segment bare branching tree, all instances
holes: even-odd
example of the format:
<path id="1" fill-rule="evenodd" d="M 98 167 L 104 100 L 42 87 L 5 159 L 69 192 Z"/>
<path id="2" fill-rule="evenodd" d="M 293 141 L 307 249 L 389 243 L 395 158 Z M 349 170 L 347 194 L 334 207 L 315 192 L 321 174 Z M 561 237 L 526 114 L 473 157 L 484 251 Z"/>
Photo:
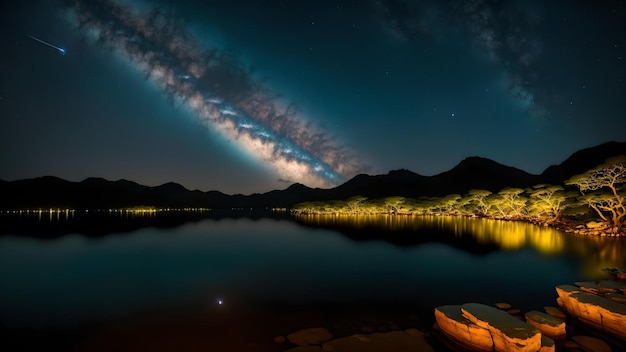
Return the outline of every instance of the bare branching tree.
<path id="1" fill-rule="evenodd" d="M 579 197 L 579 201 L 593 209 L 597 213 L 599 217 L 619 231 L 624 226 L 623 222 L 626 217 L 626 156 L 618 156 L 607 159 L 606 162 L 582 174 L 573 177 L 565 182 L 569 185 L 576 185 L 584 196 Z"/>

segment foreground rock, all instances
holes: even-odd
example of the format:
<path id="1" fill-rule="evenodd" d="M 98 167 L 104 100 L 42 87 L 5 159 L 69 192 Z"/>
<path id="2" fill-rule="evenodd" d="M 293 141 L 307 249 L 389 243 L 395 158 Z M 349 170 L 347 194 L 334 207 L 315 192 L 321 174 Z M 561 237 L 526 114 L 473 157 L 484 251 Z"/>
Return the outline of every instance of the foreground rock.
<path id="1" fill-rule="evenodd" d="M 544 339 L 545 344 L 542 350 L 542 336 L 539 330 L 529 324 L 519 320 L 507 313 L 496 308 L 476 303 L 468 303 L 461 305 L 450 305 L 435 308 L 435 316 L 438 328 L 448 337 L 463 346 L 472 350 L 481 351 L 520 351 L 536 352 L 541 350 L 554 351 L 554 342 L 550 339 Z"/>
<path id="2" fill-rule="evenodd" d="M 586 325 L 626 341 L 626 305 L 607 298 L 582 291 L 579 287 L 568 285 L 556 286 L 558 297 L 557 302 L 567 313 L 573 316 Z"/>
<path id="3" fill-rule="evenodd" d="M 566 315 L 559 309 L 555 307 L 546 306 L 544 309 L 546 312 L 548 314 L 555 317 L 559 318 L 563 320 L 566 320 Z"/>
<path id="4" fill-rule="evenodd" d="M 462 315 L 461 306 L 457 305 L 446 305 L 435 308 L 435 318 L 438 329 L 453 341 L 474 351 L 493 351 L 493 340 L 488 329 L 484 329 L 473 323 Z"/>
<path id="5" fill-rule="evenodd" d="M 566 325 L 563 319 L 558 318 L 543 312 L 535 311 L 531 311 L 525 314 L 526 321 L 531 325 L 535 327 L 544 335 L 553 339 L 558 340 L 564 340 L 566 337 Z"/>
<path id="6" fill-rule="evenodd" d="M 531 325 L 514 318 L 510 315 L 494 308 L 486 305 L 475 303 L 469 303 L 461 305 L 462 315 L 478 326 L 488 329 L 493 339 L 495 350 L 500 351 L 507 351 L 511 350 L 522 351 L 538 351 L 541 346 L 541 335 L 540 331 Z M 517 346 L 513 349 L 509 346 Z"/>
<path id="7" fill-rule="evenodd" d="M 613 350 L 605 342 L 597 338 L 592 337 L 588 336 L 574 336 L 572 339 L 586 352 L 610 352 Z"/>
<path id="8" fill-rule="evenodd" d="M 394 331 L 383 333 L 375 333 L 368 335 L 355 335 L 347 337 L 335 339 L 324 343 L 321 350 L 329 352 L 378 352 L 382 351 L 409 352 L 421 351 L 428 352 L 434 351 L 431 346 L 427 344 L 423 338 L 408 334 L 403 331 Z"/>
<path id="9" fill-rule="evenodd" d="M 325 328 L 308 328 L 290 334 L 286 337 L 290 342 L 299 346 L 318 345 L 324 342 L 329 340 L 333 337 L 331 333 Z"/>

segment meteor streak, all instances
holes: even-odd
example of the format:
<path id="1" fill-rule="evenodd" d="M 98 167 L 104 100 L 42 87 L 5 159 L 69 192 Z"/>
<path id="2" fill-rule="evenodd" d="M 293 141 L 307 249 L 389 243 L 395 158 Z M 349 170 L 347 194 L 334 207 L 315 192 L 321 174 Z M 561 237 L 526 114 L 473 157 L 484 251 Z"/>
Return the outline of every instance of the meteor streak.
<path id="1" fill-rule="evenodd" d="M 58 47 L 42 40 L 30 35 L 27 36 L 34 40 L 35 40 L 43 44 L 53 48 L 57 50 L 63 55 L 67 54 L 66 53 L 66 51 L 64 48 Z"/>

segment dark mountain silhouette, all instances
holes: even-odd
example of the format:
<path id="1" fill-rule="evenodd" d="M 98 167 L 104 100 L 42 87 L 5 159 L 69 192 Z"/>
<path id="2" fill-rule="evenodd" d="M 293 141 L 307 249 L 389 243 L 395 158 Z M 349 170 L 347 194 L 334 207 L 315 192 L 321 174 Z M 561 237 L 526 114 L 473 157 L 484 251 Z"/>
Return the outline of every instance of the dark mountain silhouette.
<path id="1" fill-rule="evenodd" d="M 524 171 L 511 167 L 500 164 L 489 159 L 478 157 L 470 157 L 465 159 L 452 169 L 436 176 L 436 182 L 431 187 L 438 192 L 432 195 L 442 196 L 449 194 L 464 194 L 471 189 L 483 189 L 495 192 L 507 187 L 514 187 L 525 188 L 537 184 L 538 180 L 536 175 L 532 175 Z"/>
<path id="2" fill-rule="evenodd" d="M 570 177 L 599 165 L 611 156 L 626 155 L 626 142 L 610 142 L 578 151 L 559 165 L 550 166 L 539 176 L 480 157 L 467 157 L 451 170 L 432 176 L 423 176 L 404 169 L 391 171 L 384 175 L 358 175 L 341 185 L 331 189 L 315 189 L 299 184 L 294 184 L 283 190 L 276 190 L 262 194 L 242 195 L 228 195 L 218 191 L 201 192 L 197 190 L 191 191 L 176 183 L 168 183 L 154 187 L 144 186 L 128 180 L 110 181 L 100 178 L 88 178 L 80 182 L 72 182 L 50 176 L 0 183 L 0 209 L 39 208 L 107 209 L 134 206 L 150 206 L 175 208 L 188 207 L 202 207 L 214 209 L 288 207 L 303 201 L 346 199 L 357 194 L 370 198 L 380 198 L 390 196 L 402 196 L 416 198 L 423 196 L 443 196 L 449 194 L 465 194 L 471 189 L 484 189 L 495 192 L 507 187 L 523 188 L 542 183 L 561 184 Z"/>
<path id="3" fill-rule="evenodd" d="M 575 175 L 580 174 L 602 163 L 607 159 L 613 156 L 622 155 L 626 155 L 626 143 L 614 142 L 609 142 L 594 147 L 583 149 L 573 154 L 562 163 L 558 165 L 553 165 L 547 168 L 540 176 L 544 183 L 559 184 L 571 177 Z"/>
<path id="4" fill-rule="evenodd" d="M 402 169 L 400 170 L 394 170 L 385 175 L 376 175 L 372 176 L 363 174 L 358 175 L 345 183 L 333 189 L 327 191 L 326 199 L 345 199 L 351 196 L 360 195 L 372 198 L 376 198 L 399 195 L 408 196 L 413 196 L 419 194 L 426 184 L 428 183 L 429 177 L 420 175 L 408 170 Z"/>

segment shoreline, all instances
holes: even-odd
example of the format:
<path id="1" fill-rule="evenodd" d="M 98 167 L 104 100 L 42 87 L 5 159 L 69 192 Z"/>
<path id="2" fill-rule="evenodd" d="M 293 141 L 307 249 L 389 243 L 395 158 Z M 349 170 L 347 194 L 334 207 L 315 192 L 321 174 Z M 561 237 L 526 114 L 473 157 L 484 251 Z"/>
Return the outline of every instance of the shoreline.
<path id="1" fill-rule="evenodd" d="M 328 215 L 333 216 L 358 216 L 363 215 L 370 216 L 383 215 L 417 217 L 425 216 L 448 217 L 473 218 L 491 220 L 518 222 L 530 224 L 541 227 L 549 227 L 570 234 L 589 236 L 612 237 L 626 237 L 626 227 L 618 229 L 596 221 L 599 219 L 594 219 L 589 221 L 565 219 L 561 219 L 557 221 L 535 221 L 530 219 L 501 218 L 476 215 L 452 214 L 424 214 L 402 213 L 372 212 L 351 213 L 333 212 L 315 212 L 305 211 L 295 212 L 291 211 L 291 216 L 311 215 L 324 216 Z"/>

